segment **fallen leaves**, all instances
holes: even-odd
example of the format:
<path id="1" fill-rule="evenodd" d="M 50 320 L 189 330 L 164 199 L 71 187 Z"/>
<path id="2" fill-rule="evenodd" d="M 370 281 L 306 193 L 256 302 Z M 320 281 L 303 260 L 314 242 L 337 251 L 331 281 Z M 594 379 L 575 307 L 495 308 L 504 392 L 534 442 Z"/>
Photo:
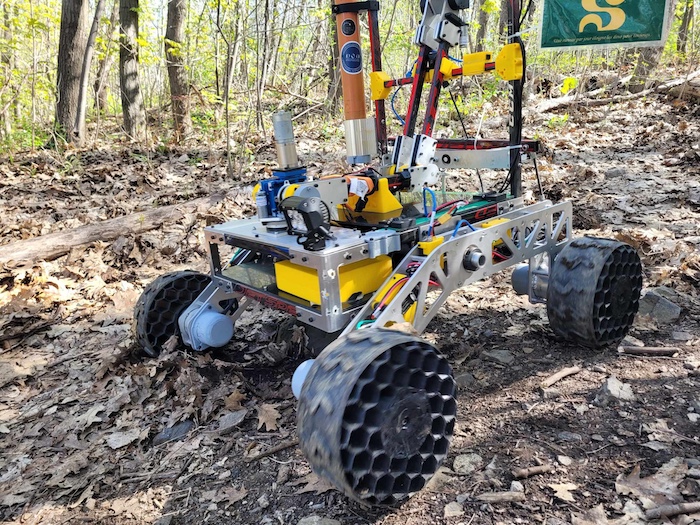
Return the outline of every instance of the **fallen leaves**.
<path id="1" fill-rule="evenodd" d="M 276 409 L 276 405 L 262 403 L 257 409 L 258 413 L 258 421 L 257 430 L 261 430 L 264 426 L 267 431 L 274 431 L 278 429 L 278 425 L 277 422 L 281 415 Z"/>
<path id="2" fill-rule="evenodd" d="M 637 464 L 628 476 L 621 474 L 616 479 L 615 485 L 617 493 L 625 495 L 630 494 L 636 496 L 646 510 L 656 506 L 682 501 L 682 496 L 678 486 L 685 477 L 688 468 L 683 459 L 676 457 L 660 467 L 655 474 L 642 478 L 640 476 L 641 467 Z"/>
<path id="3" fill-rule="evenodd" d="M 547 486 L 554 490 L 555 493 L 554 496 L 564 501 L 570 502 L 574 502 L 575 498 L 571 492 L 578 489 L 578 486 L 575 484 L 566 482 L 568 483 L 554 484 L 550 484 Z"/>
<path id="4" fill-rule="evenodd" d="M 235 388 L 233 392 L 225 398 L 225 405 L 226 409 L 233 411 L 239 410 L 243 408 L 241 402 L 246 400 L 246 396 L 237 389 L 239 388 Z"/>
<path id="5" fill-rule="evenodd" d="M 305 485 L 301 488 L 296 490 L 294 494 L 300 494 L 313 492 L 314 494 L 319 495 L 336 488 L 325 478 L 323 478 L 312 472 L 301 478 L 289 483 L 289 485 L 294 486 Z"/>
<path id="6" fill-rule="evenodd" d="M 106 440 L 107 444 L 110 448 L 114 450 L 122 448 L 132 443 L 138 439 L 141 433 L 139 428 L 134 428 L 128 431 L 120 432 L 115 432 L 107 436 Z"/>

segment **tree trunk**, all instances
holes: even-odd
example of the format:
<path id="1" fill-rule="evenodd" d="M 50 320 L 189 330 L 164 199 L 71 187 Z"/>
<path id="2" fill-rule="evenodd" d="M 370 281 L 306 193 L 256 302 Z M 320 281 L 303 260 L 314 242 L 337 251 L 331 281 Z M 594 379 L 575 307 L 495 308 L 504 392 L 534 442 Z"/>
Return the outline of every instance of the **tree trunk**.
<path id="1" fill-rule="evenodd" d="M 140 141 L 145 139 L 146 131 L 145 111 L 140 89 L 138 74 L 138 9 L 139 5 L 138 0 L 120 0 L 120 75 L 121 97 L 125 131 L 133 140 Z"/>
<path id="2" fill-rule="evenodd" d="M 117 25 L 119 13 L 119 0 L 115 0 L 113 6 L 109 24 L 106 47 L 104 56 L 99 62 L 96 77 L 94 84 L 95 108 L 98 113 L 105 112 L 107 108 L 107 92 L 106 88 L 107 82 L 107 75 L 111 66 L 113 58 L 111 51 L 115 26 Z"/>
<path id="3" fill-rule="evenodd" d="M 98 0 L 96 7 L 94 16 L 85 51 L 80 80 L 78 104 L 78 109 L 73 130 L 73 140 L 79 143 L 83 143 L 85 136 L 85 125 L 87 102 L 87 97 L 90 68 L 94 51 L 95 42 L 101 18 L 104 11 L 105 0 Z"/>
<path id="4" fill-rule="evenodd" d="M 331 18 L 329 24 L 330 36 L 329 40 L 330 50 L 330 55 L 328 61 L 328 76 L 329 80 L 328 91 L 328 108 L 331 114 L 336 114 L 340 106 L 341 88 L 339 65 L 339 56 L 337 32 L 337 25 L 335 19 Z"/>
<path id="5" fill-rule="evenodd" d="M 678 34 L 677 45 L 677 51 L 684 54 L 686 53 L 688 34 L 689 28 L 694 16 L 694 0 L 686 0 L 686 4 Z"/>
<path id="6" fill-rule="evenodd" d="M 87 37 L 88 0 L 63 0 L 62 5 L 58 55 L 57 78 L 57 90 L 58 98 L 56 106 L 55 125 L 56 131 L 63 136 L 73 128 L 78 111 L 81 71 L 85 53 Z"/>
<path id="7" fill-rule="evenodd" d="M 10 16 L 10 9 L 9 2 L 3 2 L 3 27 L 2 37 L 4 44 L 0 58 L 0 78 L 6 88 L 10 86 L 13 67 L 13 51 L 11 51 L 12 33 L 12 28 Z M 2 111 L 5 105 L 4 99 L 0 96 L 0 136 L 8 140 L 12 133 L 12 118 L 9 106 Z"/>
<path id="8" fill-rule="evenodd" d="M 170 87 L 174 124 L 175 140 L 178 142 L 192 133 L 192 126 L 190 110 L 189 85 L 184 60 L 182 45 L 184 38 L 184 22 L 187 9 L 186 0 L 168 0 L 167 27 L 165 35 L 165 53 Z"/>
<path id="9" fill-rule="evenodd" d="M 488 25 L 489 17 L 489 13 L 484 9 L 486 1 L 482 0 L 479 4 L 478 19 L 478 28 L 475 39 L 475 52 L 484 52 L 484 41 L 486 37 Z"/>
<path id="10" fill-rule="evenodd" d="M 656 68 L 663 52 L 663 47 L 649 47 L 645 48 L 641 48 L 639 54 L 632 78 L 627 89 L 632 93 L 638 93 L 645 89 L 650 73 Z"/>

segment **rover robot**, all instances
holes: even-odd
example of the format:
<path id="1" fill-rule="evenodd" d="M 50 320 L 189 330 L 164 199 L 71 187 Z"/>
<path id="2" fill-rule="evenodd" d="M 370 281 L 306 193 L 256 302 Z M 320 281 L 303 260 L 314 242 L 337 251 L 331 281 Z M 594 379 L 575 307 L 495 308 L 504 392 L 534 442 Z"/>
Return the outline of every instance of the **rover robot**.
<path id="1" fill-rule="evenodd" d="M 293 390 L 298 399 L 298 432 L 301 448 L 313 468 L 351 498 L 370 505 L 392 505 L 423 489 L 446 457 L 456 418 L 455 383 L 449 362 L 427 341 L 391 326 L 410 326 L 412 334 L 423 332 L 453 290 L 511 268 L 513 287 L 533 302 L 546 303 L 550 326 L 559 337 L 596 348 L 622 340 L 636 315 L 642 282 L 642 267 L 636 251 L 625 243 L 599 238 L 572 239 L 572 203 L 543 200 L 528 204 L 522 198 L 521 165 L 535 163 L 540 144 L 523 138 L 521 109 L 525 67 L 524 47 L 520 36 L 521 8 L 519 0 L 510 0 L 507 42 L 497 55 L 490 52 L 460 54 L 460 43 L 467 37 L 464 16 L 469 0 L 421 0 L 422 17 L 414 39 L 419 54 L 409 75 L 393 80 L 382 69 L 379 41 L 377 0 L 337 0 L 333 8 L 337 23 L 348 163 L 359 168 L 352 173 L 320 178 L 309 178 L 297 155 L 289 113 L 273 115 L 279 169 L 254 187 L 257 216 L 205 228 L 211 274 L 188 271 L 164 274 L 148 286 L 135 307 L 136 335 L 144 351 L 153 356 L 173 334 L 195 352 L 226 345 L 233 337 L 236 319 L 254 302 L 281 311 L 335 338 L 315 359 L 302 363 L 293 375 Z M 440 90 L 460 76 L 494 73 L 509 84 L 510 103 L 509 139 L 501 140 L 433 138 Z M 472 195 L 449 193 L 442 177 L 451 168 L 503 170 L 506 179 L 502 187 Z M 388 138 L 386 116 L 392 90 L 410 85 L 410 97 L 401 135 Z M 359 14 L 368 18 L 371 70 L 368 76 L 374 115 L 367 117 Z"/>

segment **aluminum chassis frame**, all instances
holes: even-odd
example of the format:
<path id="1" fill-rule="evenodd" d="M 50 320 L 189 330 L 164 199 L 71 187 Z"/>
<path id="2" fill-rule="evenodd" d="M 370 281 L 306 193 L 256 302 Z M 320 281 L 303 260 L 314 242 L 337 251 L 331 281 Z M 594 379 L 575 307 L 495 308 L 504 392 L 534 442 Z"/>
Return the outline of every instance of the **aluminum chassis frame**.
<path id="1" fill-rule="evenodd" d="M 296 237 L 283 233 L 266 233 L 261 223 L 254 219 L 230 221 L 205 230 L 208 243 L 212 282 L 179 318 L 184 341 L 192 346 L 190 328 L 198 314 L 210 308 L 228 314 L 234 322 L 252 302 L 294 315 L 300 321 L 329 333 L 340 331 L 345 334 L 357 329 L 358 321 L 368 319 L 374 308 L 377 292 L 362 305 L 355 306 L 341 303 L 338 276 L 340 266 L 392 252 L 390 236 L 400 234 L 392 230 L 381 230 L 363 233 L 345 228 L 336 229 L 350 234 L 336 240 L 332 246 L 317 252 L 308 251 L 296 244 Z M 406 322 L 401 311 L 401 304 L 413 293 L 418 306 L 412 324 L 418 332 L 422 332 L 454 290 L 524 262 L 529 262 L 530 300 L 543 303 L 544 297 L 536 293 L 538 272 L 545 255 L 552 259 L 571 238 L 572 203 L 552 204 L 549 200 L 523 207 L 522 198 L 499 202 L 499 215 L 481 222 L 487 223 L 499 219 L 499 223 L 483 228 L 474 222 L 475 232 L 464 226 L 452 237 L 447 239 L 426 256 L 418 245 L 414 246 L 391 273 L 408 274 L 407 265 L 417 261 L 421 264 L 370 326 L 382 327 L 389 324 Z M 264 252 L 272 248 L 285 251 L 294 263 L 315 269 L 319 276 L 321 288 L 321 304 L 316 306 L 287 294 L 281 294 L 226 275 L 221 263 L 219 249 L 221 245 L 240 246 Z M 486 262 L 475 270 L 466 269 L 463 260 L 477 250 L 485 255 Z M 506 261 L 495 261 L 491 255 L 494 243 L 504 243 L 513 254 Z M 429 281 L 437 281 L 441 291 L 429 290 Z M 382 290 L 392 279 L 391 275 L 378 290 Z M 383 242 L 383 249 L 376 246 L 377 241 Z"/>

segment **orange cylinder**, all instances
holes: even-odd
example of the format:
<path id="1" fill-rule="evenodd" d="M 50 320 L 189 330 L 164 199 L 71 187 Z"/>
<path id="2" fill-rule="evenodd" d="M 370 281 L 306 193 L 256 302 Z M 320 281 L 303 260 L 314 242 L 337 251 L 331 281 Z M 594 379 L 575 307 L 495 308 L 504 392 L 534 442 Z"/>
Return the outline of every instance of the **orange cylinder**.
<path id="1" fill-rule="evenodd" d="M 344 114 L 345 120 L 366 119 L 366 114 L 364 85 L 358 16 L 356 12 L 337 13 L 336 20 L 339 49 L 343 95 Z M 336 5 L 352 3 L 357 0 L 337 0 Z"/>

